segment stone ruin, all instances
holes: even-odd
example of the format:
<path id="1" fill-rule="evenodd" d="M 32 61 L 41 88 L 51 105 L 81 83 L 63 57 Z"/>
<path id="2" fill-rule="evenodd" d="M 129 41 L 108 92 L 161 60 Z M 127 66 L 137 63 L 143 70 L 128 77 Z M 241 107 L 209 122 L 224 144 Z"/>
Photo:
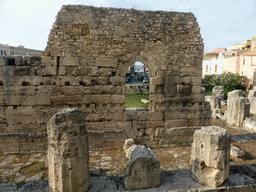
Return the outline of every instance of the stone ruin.
<path id="1" fill-rule="evenodd" d="M 85 117 L 81 110 L 77 109 L 73 109 L 67 108 L 56 114 L 51 118 L 47 125 L 48 129 L 48 153 L 49 181 L 50 191 L 76 192 L 80 192 L 84 191 L 90 187 L 89 159 L 89 154 L 88 135 L 84 123 Z"/>
<path id="2" fill-rule="evenodd" d="M 204 97 L 201 93 L 201 84 L 203 51 L 204 47 L 197 21 L 192 13 L 167 12 L 163 11 L 141 11 L 133 9 L 101 8 L 78 5 L 68 5 L 62 7 L 57 16 L 49 36 L 47 46 L 41 60 L 37 57 L 0 57 L 0 86 L 1 90 L 0 103 L 0 120 L 1 127 L 0 152 L 13 152 L 46 150 L 47 146 L 46 124 L 53 115 L 62 109 L 69 107 L 79 108 L 86 115 L 85 126 L 89 135 L 89 142 L 91 147 L 116 147 L 122 145 L 124 140 L 132 137 L 139 143 L 158 143 L 162 145 L 166 145 L 177 142 L 191 142 L 194 131 L 204 126 L 211 125 L 211 113 L 208 102 L 204 102 Z M 150 111 L 125 110 L 125 74 L 129 66 L 137 61 L 142 62 L 150 72 Z"/>
<path id="3" fill-rule="evenodd" d="M 61 192 L 78 191 L 76 192 L 88 191 L 90 187 L 89 160 L 89 155 L 88 136 L 83 122 L 86 118 L 80 109 L 68 109 L 63 110 L 52 117 L 48 123 L 48 151 L 49 173 L 49 185 L 50 191 L 57 191 Z M 231 134 L 226 130 L 220 127 L 204 127 L 200 130 L 196 130 L 194 135 L 191 153 L 191 176 L 197 182 L 204 185 L 216 188 L 223 184 L 229 176 L 230 160 L 230 154 Z M 161 184 L 160 177 L 160 163 L 156 156 L 152 150 L 144 146 L 134 144 L 134 139 L 130 139 L 125 141 L 124 149 L 126 152 L 130 150 L 129 161 L 124 171 L 124 185 L 126 190 L 135 190 L 153 188 L 157 187 Z"/>
<path id="4" fill-rule="evenodd" d="M 228 107 L 226 113 L 225 112 L 225 117 L 227 121 L 228 124 L 238 126 L 240 127 L 243 126 L 244 121 L 246 117 L 249 117 L 250 113 L 250 104 L 248 98 L 242 97 L 242 91 L 240 90 L 235 90 L 233 91 L 228 93 L 228 99 L 227 103 Z"/>

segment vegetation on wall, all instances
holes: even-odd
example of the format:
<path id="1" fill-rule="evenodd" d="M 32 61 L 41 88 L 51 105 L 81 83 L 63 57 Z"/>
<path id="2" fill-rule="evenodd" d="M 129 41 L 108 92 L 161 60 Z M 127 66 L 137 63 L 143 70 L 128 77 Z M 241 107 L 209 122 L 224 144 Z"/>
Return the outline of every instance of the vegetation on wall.
<path id="1" fill-rule="evenodd" d="M 223 86 L 224 88 L 224 97 L 226 100 L 228 92 L 238 89 L 245 91 L 246 89 L 246 88 L 243 84 L 247 81 L 247 77 L 245 76 L 240 76 L 240 75 L 229 72 L 230 73 L 226 73 L 218 75 L 206 75 L 202 80 L 202 84 L 204 84 L 206 89 L 206 95 L 210 95 L 211 93 L 212 88 L 215 86 Z"/>

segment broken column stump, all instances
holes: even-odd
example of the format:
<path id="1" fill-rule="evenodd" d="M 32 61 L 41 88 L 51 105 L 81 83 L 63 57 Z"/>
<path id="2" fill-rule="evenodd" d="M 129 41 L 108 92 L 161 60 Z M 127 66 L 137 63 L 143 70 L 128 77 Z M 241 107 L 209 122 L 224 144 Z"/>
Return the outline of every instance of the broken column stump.
<path id="1" fill-rule="evenodd" d="M 61 111 L 53 116 L 50 120 L 47 125 L 48 139 L 48 157 L 49 181 L 49 185 L 50 191 L 55 192 L 82 192 L 87 191 L 90 185 L 89 164 L 89 158 L 88 137 L 84 122 L 85 117 L 80 109 L 72 109 L 68 108 Z"/>
<path id="2" fill-rule="evenodd" d="M 227 122 L 228 124 L 241 127 L 243 124 L 246 117 L 249 117 L 250 113 L 250 104 L 248 99 L 244 97 L 233 97 L 228 100 L 228 107 L 226 112 L 226 116 Z"/>
<path id="3" fill-rule="evenodd" d="M 128 190 L 146 189 L 149 188 L 158 187 L 160 184 L 160 163 L 153 151 L 151 149 L 144 147 L 146 146 L 137 145 L 133 150 L 131 153 L 131 157 L 124 171 L 124 177 L 125 175 L 124 182 L 125 188 Z"/>
<path id="4" fill-rule="evenodd" d="M 194 180 L 201 184 L 212 187 L 217 187 L 221 185 L 229 176 L 230 160 L 230 152 L 231 134 L 226 130 L 220 127 L 214 126 L 209 127 L 204 127 L 200 130 L 195 131 L 193 138 L 193 141 L 191 155 L 191 175 Z"/>

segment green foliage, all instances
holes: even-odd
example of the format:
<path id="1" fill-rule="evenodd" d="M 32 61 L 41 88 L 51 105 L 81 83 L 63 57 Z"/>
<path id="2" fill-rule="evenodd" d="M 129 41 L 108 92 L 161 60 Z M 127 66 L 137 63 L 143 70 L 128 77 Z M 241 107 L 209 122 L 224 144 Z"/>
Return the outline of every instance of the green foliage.
<path id="1" fill-rule="evenodd" d="M 228 92 L 232 91 L 236 89 L 246 90 L 246 87 L 241 84 L 247 81 L 247 77 L 245 76 L 240 76 L 240 75 L 229 72 L 230 73 L 226 73 L 218 75 L 206 75 L 204 79 L 202 80 L 202 84 L 207 84 L 206 89 L 207 94 L 211 88 L 212 89 L 215 86 L 224 86 L 224 96 L 226 100 Z"/>
<path id="2" fill-rule="evenodd" d="M 126 102 L 126 108 L 137 107 L 149 107 L 149 104 L 145 104 L 141 102 L 141 99 L 145 99 L 149 100 L 149 94 L 142 94 L 130 95 L 126 94 L 125 96 Z"/>

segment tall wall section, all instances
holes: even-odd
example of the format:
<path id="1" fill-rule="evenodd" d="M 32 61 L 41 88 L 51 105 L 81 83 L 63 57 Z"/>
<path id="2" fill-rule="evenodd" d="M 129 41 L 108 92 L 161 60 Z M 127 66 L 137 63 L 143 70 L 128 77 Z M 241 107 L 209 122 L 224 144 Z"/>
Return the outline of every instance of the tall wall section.
<path id="1" fill-rule="evenodd" d="M 66 107 L 74 107 L 79 108 L 86 114 L 86 128 L 89 133 L 90 146 L 97 147 L 108 147 L 120 145 L 123 140 L 128 137 L 135 137 L 140 143 L 155 142 L 167 144 L 179 141 L 183 142 L 191 141 L 194 130 L 202 126 L 210 124 L 210 109 L 201 94 L 201 76 L 203 52 L 203 44 L 198 24 L 192 13 L 186 13 L 155 11 L 140 11 L 132 9 L 100 8 L 77 5 L 62 6 L 57 16 L 49 36 L 47 46 L 43 55 L 42 62 L 31 66 L 30 76 L 25 72 L 17 77 L 13 74 L 2 74 L 5 79 L 3 89 L 8 90 L 15 86 L 26 88 L 25 95 L 19 92 L 17 98 L 13 98 L 18 89 L 11 93 L 3 96 L 7 101 L 10 96 L 12 102 L 3 103 L 6 128 L 1 132 L 20 133 L 40 133 L 46 130 L 46 123 L 54 113 Z M 129 66 L 139 60 L 150 70 L 150 111 L 125 110 L 125 75 Z M 9 107 L 12 115 L 17 114 L 27 115 L 32 120 L 27 122 L 18 122 L 18 116 L 11 125 L 10 120 L 6 117 Z M 12 76 L 18 79 L 16 84 L 7 85 Z M 17 66 L 10 66 L 13 70 Z M 4 67 L 9 65 L 5 62 Z"/>

